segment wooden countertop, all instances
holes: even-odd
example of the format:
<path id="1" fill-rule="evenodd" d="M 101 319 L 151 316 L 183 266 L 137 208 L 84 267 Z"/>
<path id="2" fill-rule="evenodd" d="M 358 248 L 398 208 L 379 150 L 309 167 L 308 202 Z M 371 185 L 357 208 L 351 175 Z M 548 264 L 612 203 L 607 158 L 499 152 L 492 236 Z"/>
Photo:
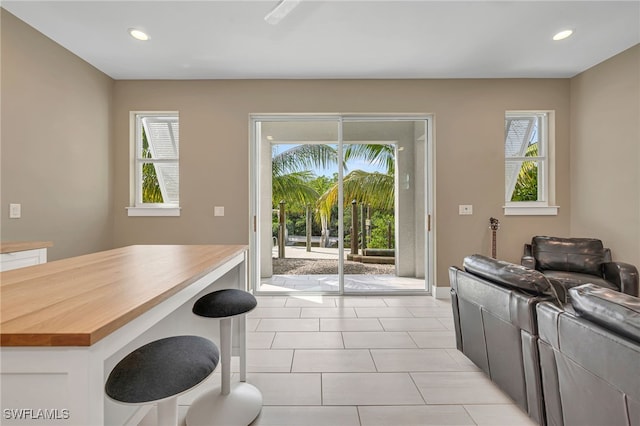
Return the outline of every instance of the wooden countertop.
<path id="1" fill-rule="evenodd" d="M 61 260 L 22 269 L 12 270 L 0 273 L 0 346 L 90 346 L 229 260 L 247 250 L 245 245 L 150 245 L 146 246 L 132 246 Z"/>
<path id="2" fill-rule="evenodd" d="M 4 242 L 0 242 L 0 253 L 9 253 L 36 249 L 52 247 L 53 243 L 49 241 L 8 241 Z"/>

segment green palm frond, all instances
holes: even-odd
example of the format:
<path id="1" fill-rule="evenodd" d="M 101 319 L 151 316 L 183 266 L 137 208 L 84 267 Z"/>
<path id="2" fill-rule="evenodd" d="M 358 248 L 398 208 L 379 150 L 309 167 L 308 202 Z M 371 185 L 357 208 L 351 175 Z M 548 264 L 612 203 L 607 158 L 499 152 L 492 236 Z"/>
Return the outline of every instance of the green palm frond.
<path id="1" fill-rule="evenodd" d="M 386 144 L 350 144 L 346 146 L 344 154 L 345 162 L 355 159 L 360 159 L 368 162 L 372 164 L 384 167 L 388 175 L 393 175 L 395 167 L 395 152 L 394 145 Z"/>
<path id="2" fill-rule="evenodd" d="M 537 157 L 538 155 L 538 148 L 539 144 L 537 142 L 528 146 L 526 151 L 525 154 L 526 157 Z"/>
<path id="3" fill-rule="evenodd" d="M 300 144 L 272 156 L 272 165 L 273 175 L 283 175 L 295 171 L 308 170 L 316 167 L 320 168 L 324 168 L 337 164 L 337 153 L 336 149 L 328 145 L 322 144 Z"/>
<path id="4" fill-rule="evenodd" d="M 511 201 L 538 201 L 538 163 L 534 161 L 524 161 L 521 166 L 514 189 Z M 530 145 L 525 153 L 525 157 L 538 157 L 538 142 Z"/>
<path id="5" fill-rule="evenodd" d="M 272 156 L 272 200 L 274 207 L 282 200 L 286 201 L 291 206 L 304 206 L 315 203 L 319 196 L 319 191 L 313 188 L 311 183 L 315 176 L 311 169 L 316 168 L 324 168 L 337 163 L 337 153 L 336 149 L 328 145 L 319 144 L 315 145 L 308 145 L 300 144 Z"/>
<path id="6" fill-rule="evenodd" d="M 282 200 L 290 204 L 298 204 L 303 205 L 315 203 L 319 196 L 319 194 L 314 188 L 310 186 L 310 182 L 315 175 L 310 171 L 300 171 L 272 177 L 272 196 L 274 207 Z"/>
<path id="7" fill-rule="evenodd" d="M 300 144 L 274 155 L 272 159 L 272 192 L 274 208 L 282 199 L 288 203 L 288 209 L 303 210 L 308 204 L 315 205 L 319 214 L 318 219 L 331 217 L 332 208 L 338 204 L 338 187 L 334 180 L 327 178 L 322 179 L 316 178 L 311 169 L 327 167 L 338 164 L 337 151 L 333 146 L 321 144 Z M 393 145 L 373 144 L 351 144 L 346 146 L 344 154 L 344 164 L 351 160 L 359 159 L 385 168 L 388 173 L 368 172 L 356 169 L 345 176 L 343 182 L 345 204 L 350 204 L 352 200 L 367 204 L 376 209 L 385 210 L 394 209 L 394 188 L 395 152 Z"/>
<path id="8" fill-rule="evenodd" d="M 156 171 L 154 163 L 143 163 L 142 168 L 142 203 L 163 203 L 163 198 Z M 143 127 L 142 132 L 143 147 L 142 145 L 142 158 L 152 158 L 145 130 Z"/>
<path id="9" fill-rule="evenodd" d="M 353 200 L 369 205 L 375 209 L 386 210 L 393 209 L 394 205 L 394 176 L 377 172 L 372 173 L 360 170 L 355 170 L 346 175 L 343 181 L 343 194 L 345 206 L 349 205 Z M 323 214 L 329 215 L 332 207 L 338 204 L 338 187 L 337 184 L 320 196 L 317 205 L 317 210 Z"/>

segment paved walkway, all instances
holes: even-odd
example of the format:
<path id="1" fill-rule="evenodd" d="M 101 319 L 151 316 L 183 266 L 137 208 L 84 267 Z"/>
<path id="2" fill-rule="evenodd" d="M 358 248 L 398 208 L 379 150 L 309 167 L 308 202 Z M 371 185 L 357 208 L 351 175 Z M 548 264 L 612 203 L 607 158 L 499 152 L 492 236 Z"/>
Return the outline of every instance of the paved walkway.
<path id="1" fill-rule="evenodd" d="M 321 259 L 333 259 L 337 260 L 339 257 L 339 248 L 330 248 L 312 247 L 311 252 L 307 252 L 305 246 L 285 246 L 285 257 L 288 258 Z M 276 245 L 272 251 L 273 257 L 278 257 L 278 248 Z M 349 250 L 345 250 L 345 258 L 346 260 L 346 255 Z"/>
<path id="2" fill-rule="evenodd" d="M 259 291 L 266 292 L 296 292 L 300 291 L 317 292 L 339 292 L 338 276 L 336 267 L 336 274 L 298 275 L 274 275 L 270 278 L 262 278 Z M 346 292 L 374 292 L 397 291 L 425 291 L 425 278 L 400 277 L 390 274 L 351 274 L 344 277 L 344 288 Z M 286 246 L 285 251 L 285 257 L 296 259 L 309 259 L 338 260 L 339 249 L 335 248 L 328 248 L 312 247 L 311 252 L 306 252 L 306 247 L 296 246 Z M 274 258 L 278 256 L 278 248 L 274 246 L 273 253 Z"/>

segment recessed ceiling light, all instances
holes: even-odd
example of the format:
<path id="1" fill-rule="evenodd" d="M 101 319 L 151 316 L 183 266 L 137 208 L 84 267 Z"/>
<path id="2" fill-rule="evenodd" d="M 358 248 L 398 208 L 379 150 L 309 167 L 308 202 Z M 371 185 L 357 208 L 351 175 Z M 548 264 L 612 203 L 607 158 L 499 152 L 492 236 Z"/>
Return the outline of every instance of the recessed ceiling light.
<path id="1" fill-rule="evenodd" d="M 132 28 L 129 31 L 130 35 L 134 38 L 138 40 L 145 41 L 149 40 L 149 36 L 144 32 L 138 29 Z"/>
<path id="2" fill-rule="evenodd" d="M 573 30 L 567 29 L 569 30 L 564 30 L 559 32 L 553 36 L 553 40 L 556 41 L 562 40 L 567 38 L 573 34 Z"/>

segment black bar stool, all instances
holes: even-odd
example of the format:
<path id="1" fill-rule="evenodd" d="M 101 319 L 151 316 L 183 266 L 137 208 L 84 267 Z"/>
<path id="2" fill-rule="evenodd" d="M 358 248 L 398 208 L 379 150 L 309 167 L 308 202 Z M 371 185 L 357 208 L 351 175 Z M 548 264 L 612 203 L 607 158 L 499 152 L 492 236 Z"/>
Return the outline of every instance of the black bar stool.
<path id="1" fill-rule="evenodd" d="M 254 296 L 247 292 L 237 289 L 224 289 L 207 294 L 196 301 L 193 307 L 193 312 L 200 316 L 220 319 L 220 347 L 222 368 L 221 373 L 221 386 L 198 397 L 191 405 L 187 414 L 186 421 L 187 425 L 206 425 L 245 426 L 250 424 L 260 413 L 262 406 L 262 394 L 257 388 L 246 382 L 246 314 L 257 306 L 257 301 Z M 231 385 L 231 380 L 232 322 L 234 317 L 238 318 L 240 333 L 240 382 Z"/>
<path id="2" fill-rule="evenodd" d="M 157 425 L 177 426 L 178 422 L 177 398 L 203 381 L 213 372 L 218 364 L 220 356 L 217 346 L 208 339 L 197 336 L 174 336 L 151 342 L 133 351 L 120 361 L 112 370 L 105 384 L 105 391 L 108 397 L 120 403 L 138 405 L 157 403 Z"/>

